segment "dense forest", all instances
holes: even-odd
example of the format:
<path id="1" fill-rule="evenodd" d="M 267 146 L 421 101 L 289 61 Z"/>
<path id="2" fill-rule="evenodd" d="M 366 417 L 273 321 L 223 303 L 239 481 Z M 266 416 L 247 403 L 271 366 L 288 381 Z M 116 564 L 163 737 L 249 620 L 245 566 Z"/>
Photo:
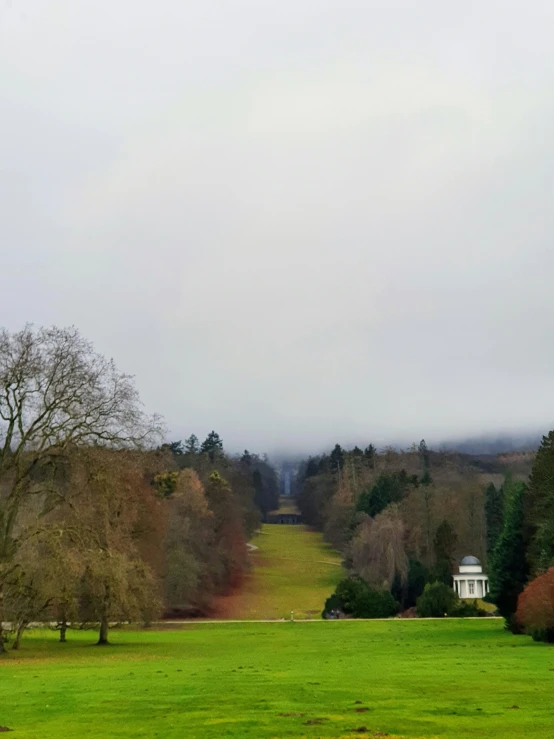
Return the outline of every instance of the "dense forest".
<path id="1" fill-rule="evenodd" d="M 278 506 L 278 480 L 267 460 L 247 451 L 240 457 L 229 457 L 218 434 L 213 430 L 201 444 L 193 434 L 186 442 L 163 443 L 164 428 L 161 419 L 144 415 L 131 377 L 119 372 L 112 362 L 97 354 L 75 329 L 27 329 L 18 333 L 0 332 L 0 652 L 10 636 L 16 649 L 24 629 L 35 620 L 55 623 L 64 641 L 69 625 L 99 628 L 99 643 L 107 643 L 109 623 L 133 620 L 147 622 L 164 614 L 207 614 L 213 609 L 214 599 L 239 585 L 248 568 L 246 543 L 268 512 Z M 1 625 L 10 624 L 9 636 Z"/>
<path id="2" fill-rule="evenodd" d="M 554 564 L 554 432 L 543 438 L 538 452 L 522 452 L 493 455 L 472 455 L 449 451 L 431 451 L 423 440 L 408 450 L 385 449 L 379 453 L 373 445 L 347 451 L 337 444 L 330 453 L 302 461 L 297 474 L 297 501 L 305 521 L 323 532 L 327 540 L 342 552 L 351 577 L 328 602 L 327 609 L 347 607 L 353 615 L 388 615 L 418 605 L 419 615 L 477 615 L 479 608 L 457 603 L 452 588 L 452 575 L 462 555 L 477 555 L 490 575 L 490 598 L 513 631 L 525 629 L 538 638 L 554 638 L 554 594 L 546 595 L 554 576 L 546 574 Z"/>

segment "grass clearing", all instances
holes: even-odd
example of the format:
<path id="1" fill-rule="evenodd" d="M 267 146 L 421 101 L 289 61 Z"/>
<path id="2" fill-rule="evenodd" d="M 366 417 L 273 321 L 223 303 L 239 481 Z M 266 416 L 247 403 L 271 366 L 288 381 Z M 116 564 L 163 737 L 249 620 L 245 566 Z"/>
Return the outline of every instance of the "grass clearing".
<path id="1" fill-rule="evenodd" d="M 554 648 L 506 633 L 498 620 L 392 621 L 375 622 L 356 621 L 253 624 L 197 624 L 174 631 L 114 632 L 112 647 L 91 647 L 94 635 L 87 632 L 70 633 L 70 644 L 59 645 L 53 632 L 33 633 L 24 639 L 21 654 L 12 653 L 0 661 L 0 724 L 14 729 L 13 739 L 70 739 L 136 737 L 175 739 L 212 739 L 248 737 L 255 739 L 366 737 L 386 732 L 391 736 L 455 739 L 530 737 L 552 739 L 552 696 L 554 689 Z"/>
<path id="2" fill-rule="evenodd" d="M 259 548 L 251 553 L 253 572 L 238 593 L 220 600 L 220 610 L 227 619 L 272 619 L 289 618 L 292 610 L 296 619 L 320 617 L 325 600 L 333 591 L 336 585 L 345 574 L 342 568 L 340 555 L 324 542 L 321 534 L 301 525 L 264 524 L 252 543 Z"/>
<path id="3" fill-rule="evenodd" d="M 291 497 L 281 496 L 279 503 L 279 509 L 271 513 L 292 514 L 299 514 L 299 510 L 296 504 L 295 499 Z"/>

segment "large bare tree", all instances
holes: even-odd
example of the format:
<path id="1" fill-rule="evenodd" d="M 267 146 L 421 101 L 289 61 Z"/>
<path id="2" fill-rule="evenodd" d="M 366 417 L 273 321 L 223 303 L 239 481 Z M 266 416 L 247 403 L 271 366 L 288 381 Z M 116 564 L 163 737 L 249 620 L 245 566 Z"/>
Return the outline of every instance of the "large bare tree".
<path id="1" fill-rule="evenodd" d="M 52 508 L 63 496 L 63 464 L 67 453 L 76 446 L 100 445 L 115 448 L 141 447 L 158 440 L 162 431 L 159 418 L 145 416 L 132 377 L 118 371 L 113 362 L 94 351 L 92 345 L 74 328 L 34 328 L 27 325 L 22 331 L 13 333 L 0 329 L 0 653 L 4 650 L 2 625 L 4 586 L 16 566 L 16 554 L 21 543 L 37 529 L 37 518 Z M 29 508 L 35 511 L 34 522 L 29 522 Z"/>

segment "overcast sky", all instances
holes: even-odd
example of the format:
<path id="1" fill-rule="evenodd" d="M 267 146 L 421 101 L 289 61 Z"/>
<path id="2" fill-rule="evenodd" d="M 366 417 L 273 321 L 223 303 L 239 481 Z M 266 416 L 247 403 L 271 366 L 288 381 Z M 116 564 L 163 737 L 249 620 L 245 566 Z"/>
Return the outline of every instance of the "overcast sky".
<path id="1" fill-rule="evenodd" d="M 447 439 L 485 432 L 552 428 L 554 421 L 554 6 L 551 1 L 334 0 L 0 0 L 0 323 L 15 330 L 25 323 L 75 325 L 122 369 L 134 374 L 146 408 L 164 414 L 174 439 L 216 428 L 229 449 L 317 451 L 328 444 Z"/>

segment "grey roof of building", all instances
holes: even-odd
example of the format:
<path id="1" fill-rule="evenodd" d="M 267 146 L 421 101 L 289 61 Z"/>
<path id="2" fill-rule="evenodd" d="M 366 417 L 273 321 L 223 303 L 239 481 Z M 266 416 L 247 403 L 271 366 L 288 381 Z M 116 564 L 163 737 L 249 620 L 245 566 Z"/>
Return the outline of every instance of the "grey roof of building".
<path id="1" fill-rule="evenodd" d="M 464 556 L 460 563 L 461 566 L 475 565 L 479 565 L 481 564 L 479 559 L 473 556 Z"/>

